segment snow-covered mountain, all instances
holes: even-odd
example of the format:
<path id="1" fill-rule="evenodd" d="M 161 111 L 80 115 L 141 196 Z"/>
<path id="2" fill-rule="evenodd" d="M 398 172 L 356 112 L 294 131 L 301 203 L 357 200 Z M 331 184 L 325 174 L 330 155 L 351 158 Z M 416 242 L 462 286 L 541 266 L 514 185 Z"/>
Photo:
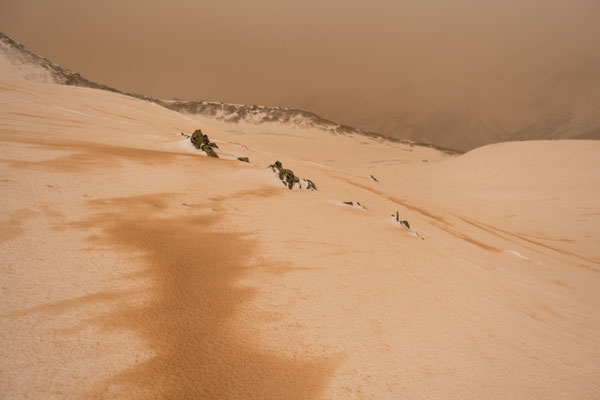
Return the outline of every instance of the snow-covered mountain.
<path id="1" fill-rule="evenodd" d="M 177 112 L 207 116 L 223 122 L 237 123 L 241 121 L 257 124 L 280 124 L 293 125 L 304 128 L 317 128 L 332 134 L 356 134 L 418 146 L 430 147 L 449 153 L 461 153 L 459 151 L 404 139 L 393 138 L 367 130 L 355 128 L 328 120 L 312 112 L 290 107 L 250 105 L 234 104 L 209 101 L 187 101 L 158 99 L 138 94 L 124 92 L 108 86 L 91 81 L 74 72 L 32 52 L 6 35 L 0 32 L 0 65 L 4 64 L 2 69 L 7 77 L 18 77 L 33 81 L 48 83 L 53 83 L 99 89 L 123 94 L 152 102 Z"/>

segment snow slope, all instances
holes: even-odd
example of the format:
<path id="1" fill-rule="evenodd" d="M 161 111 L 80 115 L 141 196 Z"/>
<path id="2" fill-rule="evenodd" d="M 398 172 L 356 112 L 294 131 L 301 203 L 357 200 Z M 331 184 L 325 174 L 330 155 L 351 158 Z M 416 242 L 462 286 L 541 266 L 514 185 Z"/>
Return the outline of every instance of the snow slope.
<path id="1" fill-rule="evenodd" d="M 587 399 L 600 397 L 600 290 L 600 143 L 593 141 L 520 142 L 489 146 L 457 157 L 429 148 L 354 134 L 339 135 L 313 127 L 279 124 L 230 123 L 203 116 L 182 114 L 130 96 L 95 89 L 34 82 L 3 75 L 0 84 L 0 189 L 2 198 L 0 244 L 0 392 L 3 398 L 66 398 L 421 399 Z M 251 163 L 202 156 L 179 134 L 200 128 L 219 146 L 218 153 L 229 158 L 247 155 Z M 276 160 L 317 185 L 318 191 L 286 190 L 267 167 Z M 411 231 L 389 218 L 395 212 L 410 223 Z M 361 202 L 367 209 L 339 205 L 344 201 Z"/>

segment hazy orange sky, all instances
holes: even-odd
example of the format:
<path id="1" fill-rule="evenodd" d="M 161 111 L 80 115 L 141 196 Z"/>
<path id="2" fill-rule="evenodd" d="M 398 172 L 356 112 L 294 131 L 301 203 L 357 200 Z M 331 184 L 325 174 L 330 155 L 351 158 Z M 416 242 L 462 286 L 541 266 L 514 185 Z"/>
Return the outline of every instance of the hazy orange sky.
<path id="1" fill-rule="evenodd" d="M 502 72 L 507 61 L 521 60 L 527 69 L 537 62 L 543 63 L 600 52 L 600 3 L 596 0 L 522 0 L 482 1 L 478 0 L 392 1 L 305 0 L 301 1 L 258 0 L 250 2 L 241 0 L 202 1 L 182 0 L 160 1 L 105 0 L 99 1 L 64 0 L 3 0 L 0 4 L 0 29 L 34 51 L 90 78 L 121 89 L 155 96 L 218 100 L 249 103 L 272 103 L 286 97 L 340 88 L 378 88 L 414 84 L 430 86 L 434 92 L 441 86 L 455 86 L 457 82 Z"/>
<path id="2" fill-rule="evenodd" d="M 350 0 L 256 1 L 134 0 L 1 0 L 0 5 L 0 30 L 35 52 L 94 81 L 123 90 L 155 97 L 271 105 L 288 105 L 309 109 L 336 121 L 393 135 L 408 131 L 413 139 L 466 147 L 492 141 L 490 131 L 507 137 L 529 125 L 552 119 L 558 113 L 571 113 L 568 108 L 592 104 L 587 101 L 600 87 L 600 0 L 380 0 L 362 1 Z M 470 143 L 458 143 L 448 135 L 461 135 Z M 555 102 L 576 97 L 576 104 Z"/>

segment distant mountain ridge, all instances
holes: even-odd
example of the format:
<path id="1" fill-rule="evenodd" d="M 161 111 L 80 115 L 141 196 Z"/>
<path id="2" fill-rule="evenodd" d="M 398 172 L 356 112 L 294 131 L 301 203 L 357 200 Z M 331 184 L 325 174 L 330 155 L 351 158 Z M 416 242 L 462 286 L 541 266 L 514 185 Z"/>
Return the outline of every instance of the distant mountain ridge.
<path id="1" fill-rule="evenodd" d="M 441 87 L 436 92 L 425 84 L 412 84 L 397 88 L 392 86 L 379 90 L 378 94 L 355 88 L 341 89 L 288 97 L 280 100 L 280 104 L 312 110 L 322 116 L 359 128 L 379 132 L 385 135 L 467 151 L 477 147 L 499 142 L 529 140 L 600 139 L 600 53 L 587 55 L 585 59 L 566 59 L 557 61 L 555 65 L 545 66 L 533 71 L 531 67 L 521 67 L 516 60 L 505 60 L 497 75 L 493 75 L 457 82 L 451 87 Z"/>
<path id="2" fill-rule="evenodd" d="M 40 56 L 32 52 L 25 47 L 4 34 L 0 32 L 0 50 L 6 58 L 17 70 L 14 75 L 19 75 L 28 80 L 46 83 L 51 83 L 105 90 L 130 96 L 145 100 L 152 101 L 151 97 L 123 92 L 114 88 L 88 80 L 80 75 L 54 63 L 48 59 Z"/>
<path id="3" fill-rule="evenodd" d="M 14 75 L 20 76 L 28 80 L 105 90 L 152 102 L 176 112 L 206 116 L 224 122 L 235 123 L 243 121 L 255 124 L 275 123 L 290 124 L 306 128 L 315 127 L 331 134 L 356 134 L 409 145 L 428 147 L 450 154 L 460 154 L 463 152 L 452 149 L 439 147 L 428 143 L 420 143 L 409 140 L 394 138 L 381 134 L 336 123 L 321 117 L 312 112 L 289 107 L 234 104 L 209 101 L 196 101 L 164 100 L 138 94 L 124 92 L 114 88 L 88 80 L 80 75 L 58 65 L 47 59 L 36 54 L 6 35 L 0 32 L 0 51 L 6 58 L 5 62 L 12 64 Z"/>

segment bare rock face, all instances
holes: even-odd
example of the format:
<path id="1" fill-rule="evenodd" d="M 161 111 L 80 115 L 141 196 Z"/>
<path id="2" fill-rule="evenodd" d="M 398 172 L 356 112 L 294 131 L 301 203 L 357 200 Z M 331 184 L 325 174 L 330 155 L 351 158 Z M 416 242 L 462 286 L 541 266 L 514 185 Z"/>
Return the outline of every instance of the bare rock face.
<path id="1" fill-rule="evenodd" d="M 292 190 L 296 184 L 297 184 L 300 189 L 317 190 L 316 186 L 311 180 L 305 179 L 301 179 L 294 174 L 292 170 L 283 168 L 281 161 L 277 161 L 268 167 L 274 172 L 278 173 L 278 177 L 282 182 L 288 189 Z"/>
<path id="2" fill-rule="evenodd" d="M 198 149 L 202 150 L 210 157 L 219 158 L 218 155 L 214 152 L 213 148 L 219 148 L 216 144 L 210 141 L 207 135 L 204 135 L 200 129 L 198 129 L 191 135 L 190 139 L 193 145 Z"/>
<path id="3" fill-rule="evenodd" d="M 396 215 L 392 214 L 392 217 L 395 217 L 395 220 L 408 229 L 411 229 L 410 226 L 409 222 L 406 220 L 401 220 L 399 217 L 399 213 L 397 210 L 395 214 Z"/>
<path id="4" fill-rule="evenodd" d="M 238 157 L 237 160 L 244 162 L 249 163 L 249 158 L 247 157 Z"/>
<path id="5" fill-rule="evenodd" d="M 357 205 L 355 206 L 362 208 L 364 210 L 368 210 L 367 207 L 366 207 L 359 202 L 357 200 L 355 204 L 353 201 L 343 201 L 342 203 L 346 205 L 353 206 Z"/>

